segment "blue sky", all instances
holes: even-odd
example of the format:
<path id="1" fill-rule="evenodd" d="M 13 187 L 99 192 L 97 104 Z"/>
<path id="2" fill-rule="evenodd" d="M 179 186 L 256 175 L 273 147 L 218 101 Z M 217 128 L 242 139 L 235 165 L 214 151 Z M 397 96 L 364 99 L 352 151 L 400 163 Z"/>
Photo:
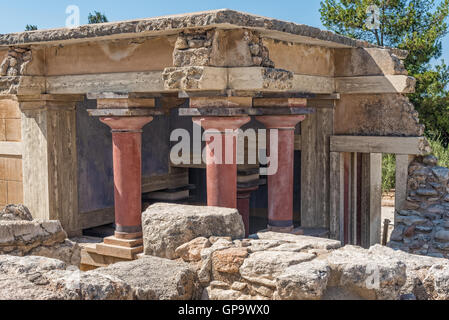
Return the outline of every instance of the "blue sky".
<path id="1" fill-rule="evenodd" d="M 320 0 L 277 0 L 273 1 L 261 0 L 224 0 L 220 1 L 204 0 L 156 0 L 129 0 L 125 1 L 103 0 L 73 0 L 69 1 L 57 0 L 17 1 L 2 1 L 0 15 L 0 33 L 7 33 L 23 31 L 27 23 L 37 25 L 40 29 L 60 27 L 65 26 L 66 14 L 66 8 L 70 5 L 76 5 L 80 8 L 81 24 L 87 23 L 88 13 L 95 10 L 104 12 L 110 21 L 115 21 L 158 16 L 163 15 L 226 8 L 242 11 L 323 28 L 320 19 L 319 11 Z M 443 42 L 444 50 L 443 58 L 449 62 L 449 35 Z"/>

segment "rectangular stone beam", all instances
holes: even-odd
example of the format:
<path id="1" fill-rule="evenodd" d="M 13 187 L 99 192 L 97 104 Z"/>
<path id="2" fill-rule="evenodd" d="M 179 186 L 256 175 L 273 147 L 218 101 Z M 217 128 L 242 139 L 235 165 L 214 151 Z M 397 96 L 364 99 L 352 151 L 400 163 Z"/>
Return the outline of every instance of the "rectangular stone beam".
<path id="1" fill-rule="evenodd" d="M 47 93 L 52 94 L 81 94 L 107 92 L 135 92 L 158 93 L 191 92 L 216 92 L 231 93 L 235 95 L 248 96 L 264 93 L 298 93 L 327 95 L 336 93 L 353 94 L 410 93 L 414 92 L 415 80 L 411 77 L 400 75 L 351 77 L 336 78 L 323 76 L 295 74 L 286 70 L 257 67 L 229 68 L 203 67 L 182 67 L 180 68 L 168 68 L 164 71 L 135 72 L 39 77 L 29 76 L 0 78 L 0 94 L 12 94 L 27 95 Z"/>
<path id="2" fill-rule="evenodd" d="M 405 155 L 424 155 L 430 153 L 431 149 L 425 137 L 392 137 L 370 136 L 331 136 L 331 152 L 349 152 L 372 153 L 400 154 Z"/>
<path id="3" fill-rule="evenodd" d="M 412 93 L 415 91 L 416 80 L 411 77 L 403 75 L 387 75 L 383 76 L 373 76 L 349 77 L 335 78 L 335 86 L 336 92 L 344 94 L 366 94 L 389 93 L 399 93 L 403 94 Z"/>

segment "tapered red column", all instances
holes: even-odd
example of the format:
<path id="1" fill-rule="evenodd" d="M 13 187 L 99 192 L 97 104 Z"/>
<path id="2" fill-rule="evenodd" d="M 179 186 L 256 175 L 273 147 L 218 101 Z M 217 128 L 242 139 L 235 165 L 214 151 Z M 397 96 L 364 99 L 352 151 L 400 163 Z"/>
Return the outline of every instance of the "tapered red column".
<path id="1" fill-rule="evenodd" d="M 235 131 L 250 121 L 250 117 L 205 117 L 201 118 L 197 117 L 192 119 L 196 124 L 201 125 L 206 131 L 207 194 L 208 206 L 212 206 L 228 208 L 237 208 L 237 169 L 236 154 L 237 132 L 228 132 L 231 130 Z"/>
<path id="2" fill-rule="evenodd" d="M 115 210 L 116 238 L 131 239 L 138 238 L 141 234 L 142 230 L 141 219 L 142 208 L 141 199 L 141 176 L 142 172 L 141 157 L 141 140 L 142 128 L 154 119 L 151 117 L 116 117 L 112 118 L 101 118 L 100 120 L 112 128 L 113 150 Z"/>
<path id="3" fill-rule="evenodd" d="M 290 232 L 294 230 L 293 219 L 293 195 L 294 173 L 294 131 L 297 124 L 305 119 L 305 116 L 264 116 L 255 118 L 265 125 L 268 131 L 274 130 L 278 130 L 278 169 L 276 173 L 268 176 L 268 200 L 269 230 L 279 232 Z M 270 141 L 271 132 L 267 132 L 267 141 L 268 143 L 267 150 L 270 150 L 269 144 L 273 142 Z M 271 153 L 269 158 L 274 159 Z"/>

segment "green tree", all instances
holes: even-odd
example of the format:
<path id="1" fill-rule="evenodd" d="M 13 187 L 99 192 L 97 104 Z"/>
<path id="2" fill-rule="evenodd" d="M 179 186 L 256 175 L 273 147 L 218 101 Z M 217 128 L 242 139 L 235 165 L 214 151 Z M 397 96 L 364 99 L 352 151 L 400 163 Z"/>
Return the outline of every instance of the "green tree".
<path id="1" fill-rule="evenodd" d="M 93 13 L 89 13 L 88 19 L 88 23 L 91 24 L 104 23 L 109 21 L 105 15 L 105 14 L 95 11 Z"/>
<path id="2" fill-rule="evenodd" d="M 35 25 L 31 25 L 27 24 L 25 28 L 25 31 L 33 31 L 38 29 L 39 28 Z"/>
<path id="3" fill-rule="evenodd" d="M 449 14 L 449 0 L 436 1 L 432 0 L 323 0 L 320 7 L 321 20 L 328 29 L 340 34 L 368 41 L 377 45 L 395 47 L 409 51 L 409 55 L 405 61 L 405 66 L 411 76 L 417 79 L 416 93 L 409 96 L 419 112 L 421 118 L 427 129 L 427 133 L 432 136 L 440 136 L 447 145 L 449 141 L 449 116 L 448 109 L 449 95 L 446 89 L 449 78 L 449 69 L 442 60 L 435 68 L 431 64 L 432 59 L 439 59 L 442 54 L 442 39 L 448 32 L 447 18 Z M 379 9 L 378 28 L 371 29 L 366 21 L 370 21 L 370 5 L 376 5 Z"/>

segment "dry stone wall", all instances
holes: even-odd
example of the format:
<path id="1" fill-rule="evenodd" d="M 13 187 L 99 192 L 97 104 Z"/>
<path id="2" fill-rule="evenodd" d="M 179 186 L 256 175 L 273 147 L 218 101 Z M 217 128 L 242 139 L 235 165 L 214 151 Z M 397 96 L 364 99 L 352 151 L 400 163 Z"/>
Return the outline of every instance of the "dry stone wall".
<path id="1" fill-rule="evenodd" d="M 396 214 L 396 226 L 391 238 L 390 247 L 411 253 L 442 258 L 449 258 L 449 169 L 438 166 L 438 160 L 434 155 L 423 157 L 417 157 L 412 163 L 409 168 L 408 189 L 408 197 L 403 209 Z"/>
<path id="2" fill-rule="evenodd" d="M 32 52 L 30 48 L 11 47 L 8 52 L 6 57 L 3 61 L 0 66 L 0 76 L 5 76 L 14 77 L 25 74 L 26 69 L 27 65 L 31 62 L 32 58 Z"/>

